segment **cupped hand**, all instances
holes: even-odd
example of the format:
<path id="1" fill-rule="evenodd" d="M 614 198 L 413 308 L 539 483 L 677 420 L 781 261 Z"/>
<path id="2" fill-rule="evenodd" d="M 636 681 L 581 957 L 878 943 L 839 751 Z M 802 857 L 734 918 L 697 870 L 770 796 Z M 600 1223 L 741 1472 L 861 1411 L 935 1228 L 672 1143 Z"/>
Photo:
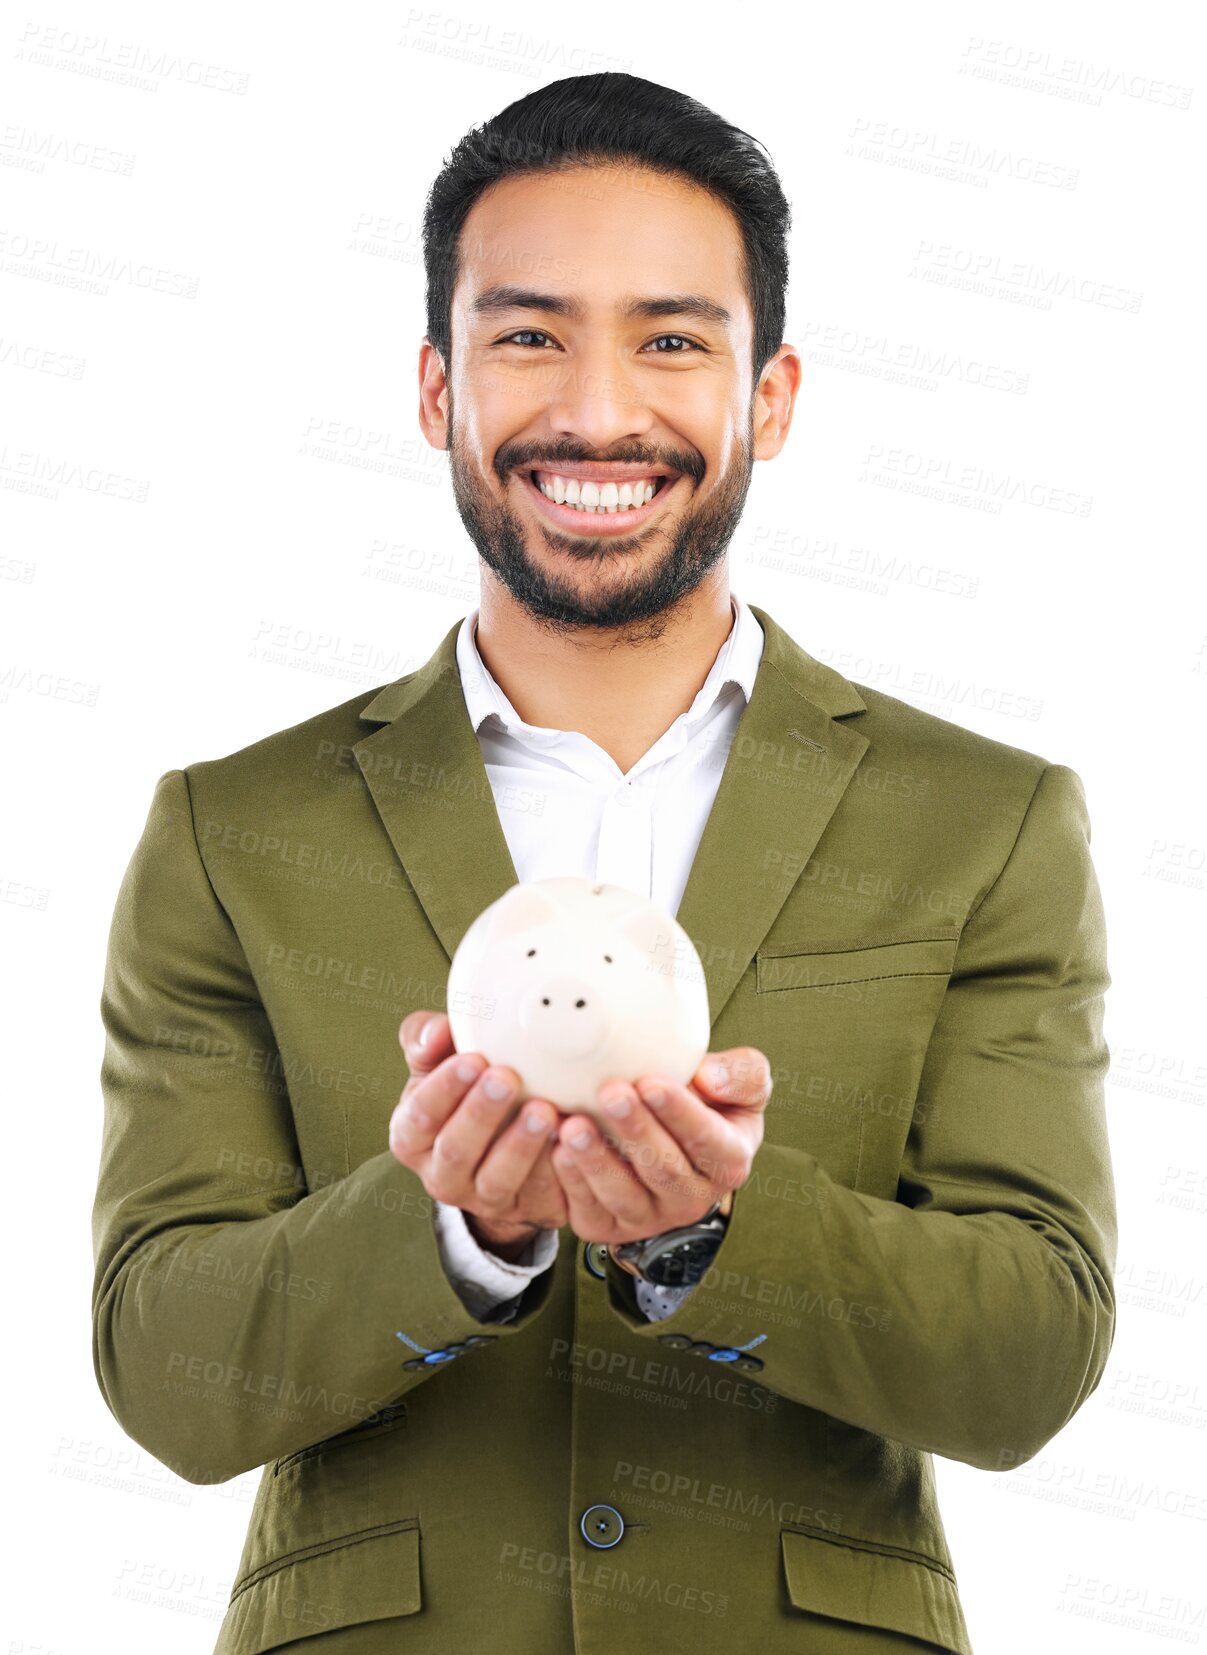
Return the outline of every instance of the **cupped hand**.
<path id="1" fill-rule="evenodd" d="M 604 1132 L 591 1116 L 577 1112 L 562 1119 L 552 1162 L 566 1196 L 569 1223 L 581 1239 L 618 1245 L 698 1221 L 728 1191 L 736 1191 L 747 1181 L 764 1132 L 764 1114 L 773 1086 L 769 1059 L 755 1047 L 738 1047 L 707 1055 L 685 1086 L 653 1072 L 632 1083 L 609 1079 L 597 1092 L 608 1124 Z M 723 1065 L 723 1079 L 714 1066 Z"/>
<path id="2" fill-rule="evenodd" d="M 476 1241 L 503 1257 L 518 1257 L 538 1230 L 559 1228 L 567 1222 L 567 1202 L 551 1158 L 561 1114 L 549 1101 L 529 1099 L 510 1121 L 520 1078 L 507 1066 L 489 1065 L 482 1054 L 456 1052 L 446 1014 L 417 1010 L 404 1019 L 398 1032 L 410 1073 L 389 1124 L 389 1147 L 399 1161 L 417 1173 L 431 1198 L 462 1209 Z M 486 1085 L 496 1077 L 509 1083 L 504 1096 L 491 1098 Z"/>

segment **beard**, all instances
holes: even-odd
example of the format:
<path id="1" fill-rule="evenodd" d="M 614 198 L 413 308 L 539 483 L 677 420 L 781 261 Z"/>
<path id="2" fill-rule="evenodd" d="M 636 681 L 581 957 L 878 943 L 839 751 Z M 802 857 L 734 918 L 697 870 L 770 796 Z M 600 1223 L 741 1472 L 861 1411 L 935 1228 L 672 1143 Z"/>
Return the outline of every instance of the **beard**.
<path id="1" fill-rule="evenodd" d="M 702 503 L 693 506 L 694 493 L 676 522 L 670 515 L 629 536 L 609 536 L 606 540 L 566 535 L 530 516 L 524 522 L 505 497 L 498 500 L 475 470 L 458 438 L 451 387 L 448 400 L 450 474 L 458 513 L 481 559 L 528 615 L 554 634 L 624 628 L 627 641 L 654 641 L 665 631 L 669 611 L 696 589 L 725 554 L 741 516 L 753 471 L 753 410 L 737 456 Z M 670 451 L 656 456 L 646 451 L 607 456 L 614 461 L 669 465 L 698 485 L 703 468 L 698 454 Z M 530 556 L 527 540 L 539 536 L 550 552 L 593 571 L 609 571 L 608 578 L 584 581 Z M 517 466 L 526 460 L 525 445 L 506 443 L 496 453 L 493 472 L 505 490 Z M 531 458 L 532 467 L 556 470 L 556 460 L 600 458 L 576 452 L 554 439 L 545 454 Z"/>

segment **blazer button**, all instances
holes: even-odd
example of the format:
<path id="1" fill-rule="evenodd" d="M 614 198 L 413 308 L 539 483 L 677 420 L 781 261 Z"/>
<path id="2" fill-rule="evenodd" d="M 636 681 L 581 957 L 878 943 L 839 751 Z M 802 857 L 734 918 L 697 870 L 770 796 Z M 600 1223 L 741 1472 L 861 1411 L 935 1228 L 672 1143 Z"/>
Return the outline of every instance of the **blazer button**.
<path id="1" fill-rule="evenodd" d="M 423 1357 L 417 1357 L 405 1361 L 402 1365 L 405 1370 L 412 1371 L 423 1368 L 428 1365 Z"/>
<path id="2" fill-rule="evenodd" d="M 657 1341 L 673 1349 L 682 1350 L 691 1349 L 693 1342 L 690 1337 L 681 1333 L 674 1333 L 657 1336 Z"/>
<path id="3" fill-rule="evenodd" d="M 757 1372 L 762 1370 L 764 1366 L 763 1361 L 757 1357 L 743 1353 L 734 1357 L 733 1364 L 735 1368 L 745 1372 Z"/>
<path id="4" fill-rule="evenodd" d="M 596 1548 L 607 1549 L 617 1544 L 624 1533 L 624 1523 L 618 1511 L 609 1505 L 599 1504 L 587 1508 L 581 1516 L 580 1529 L 588 1543 Z"/>
<path id="5" fill-rule="evenodd" d="M 497 1336 L 488 1336 L 475 1334 L 467 1336 L 463 1343 L 466 1348 L 477 1348 L 497 1341 Z"/>
<path id="6" fill-rule="evenodd" d="M 607 1256 L 606 1244 L 595 1242 L 588 1242 L 584 1244 L 583 1257 L 586 1269 L 593 1276 L 599 1279 L 606 1279 L 605 1268 L 605 1263 Z"/>
<path id="7" fill-rule="evenodd" d="M 716 1348 L 711 1342 L 703 1341 L 694 1341 L 689 1344 L 688 1349 L 690 1353 L 700 1356 L 710 1357 L 713 1352 Z"/>
<path id="8" fill-rule="evenodd" d="M 450 1349 L 432 1350 L 424 1356 L 423 1361 L 424 1365 L 435 1365 L 455 1358 L 456 1352 Z"/>

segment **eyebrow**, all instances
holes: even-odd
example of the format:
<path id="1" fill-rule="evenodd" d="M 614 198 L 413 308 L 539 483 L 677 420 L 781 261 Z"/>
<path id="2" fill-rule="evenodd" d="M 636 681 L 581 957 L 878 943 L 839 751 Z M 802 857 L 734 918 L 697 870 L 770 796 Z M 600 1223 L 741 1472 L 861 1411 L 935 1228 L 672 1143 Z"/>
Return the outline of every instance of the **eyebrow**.
<path id="1" fill-rule="evenodd" d="M 564 317 L 580 323 L 585 317 L 585 308 L 577 299 L 510 284 L 498 284 L 486 289 L 475 298 L 470 306 L 471 314 L 486 316 L 517 309 L 531 310 Z M 617 308 L 623 320 L 652 319 L 681 316 L 725 326 L 732 321 L 730 312 L 715 301 L 699 294 L 677 294 L 628 300 Z"/>

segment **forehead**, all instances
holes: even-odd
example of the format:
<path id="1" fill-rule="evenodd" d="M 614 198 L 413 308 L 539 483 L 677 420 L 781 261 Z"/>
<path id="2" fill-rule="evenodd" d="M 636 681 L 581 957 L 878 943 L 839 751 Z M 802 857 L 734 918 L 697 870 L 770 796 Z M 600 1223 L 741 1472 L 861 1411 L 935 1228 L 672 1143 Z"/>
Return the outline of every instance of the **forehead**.
<path id="1" fill-rule="evenodd" d="M 670 293 L 702 294 L 728 310 L 736 327 L 748 310 L 743 275 L 743 248 L 738 220 L 725 202 L 686 179 L 631 167 L 578 166 L 560 171 L 521 174 L 501 181 L 482 195 L 466 217 L 459 241 L 459 270 L 453 308 L 467 312 L 480 294 L 499 285 L 533 288 L 579 301 L 586 315 L 603 317 L 630 299 Z"/>

